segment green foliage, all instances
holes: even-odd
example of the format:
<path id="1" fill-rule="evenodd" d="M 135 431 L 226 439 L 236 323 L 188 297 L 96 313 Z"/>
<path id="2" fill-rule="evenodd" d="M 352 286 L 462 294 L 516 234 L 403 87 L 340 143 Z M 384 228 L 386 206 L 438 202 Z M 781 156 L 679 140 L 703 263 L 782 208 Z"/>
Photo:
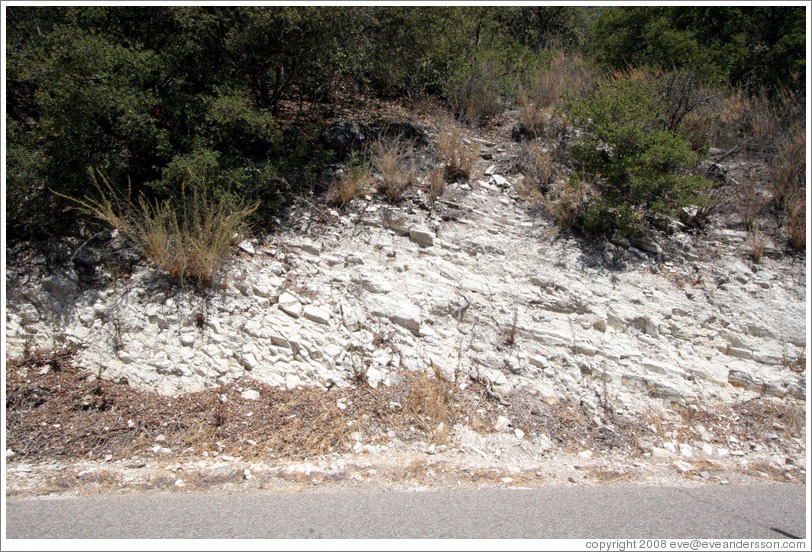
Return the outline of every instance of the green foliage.
<path id="1" fill-rule="evenodd" d="M 554 6 L 352 6 L 9 6 L 7 12 L 7 190 L 10 198 L 6 221 L 13 237 L 63 232 L 74 223 L 68 203 L 48 190 L 78 198 L 87 186 L 86 166 L 94 166 L 115 183 L 130 182 L 151 201 L 177 200 L 191 170 L 212 197 L 263 201 L 262 213 L 293 187 L 310 186 L 326 158 L 299 129 L 280 131 L 277 118 L 294 104 L 338 108 L 358 94 L 408 98 L 430 93 L 444 100 L 464 123 L 487 122 L 529 90 L 542 69 L 555 74 L 568 67 L 552 66 L 551 52 L 592 49 L 592 58 L 607 67 L 647 66 L 665 71 L 684 69 L 703 82 L 713 80 L 768 90 L 792 89 L 801 98 L 805 80 L 805 11 L 799 7 L 649 7 L 589 8 Z M 629 98 L 631 112 L 624 116 L 606 100 L 598 111 L 607 112 L 606 124 L 597 119 L 592 133 L 611 148 L 581 144 L 580 159 L 613 187 L 630 186 L 632 204 L 655 205 L 654 188 L 671 202 L 683 186 L 681 172 L 695 160 L 685 145 L 684 108 L 694 101 L 675 103 L 656 90 L 663 105 L 648 106 L 643 97 L 621 89 Z M 534 83 L 559 95 L 561 88 L 582 88 L 579 75 L 590 74 L 578 67 L 571 79 Z M 641 184 L 647 170 L 678 178 Z M 672 108 L 670 123 L 662 126 L 662 107 Z"/>
<path id="2" fill-rule="evenodd" d="M 805 11 L 803 7 L 776 6 L 646 7 L 604 8 L 596 24 L 592 40 L 592 50 L 595 60 L 607 67 L 622 69 L 645 66 L 666 71 L 688 67 L 707 78 L 716 78 L 735 86 L 744 86 L 753 93 L 764 87 L 776 93 L 783 88 L 803 89 L 805 82 Z"/>
<path id="3" fill-rule="evenodd" d="M 580 228 L 590 232 L 608 233 L 615 231 L 625 234 L 635 231 L 642 215 L 665 212 L 699 201 L 709 184 L 704 178 L 689 174 L 699 159 L 697 153 L 691 150 L 689 141 L 679 127 L 670 130 L 668 112 L 663 102 L 660 81 L 644 75 L 626 75 L 601 79 L 593 95 L 567 102 L 564 108 L 567 116 L 576 126 L 585 130 L 585 134 L 573 145 L 573 153 L 583 170 L 599 184 L 600 197 L 590 206 L 580 221 Z"/>

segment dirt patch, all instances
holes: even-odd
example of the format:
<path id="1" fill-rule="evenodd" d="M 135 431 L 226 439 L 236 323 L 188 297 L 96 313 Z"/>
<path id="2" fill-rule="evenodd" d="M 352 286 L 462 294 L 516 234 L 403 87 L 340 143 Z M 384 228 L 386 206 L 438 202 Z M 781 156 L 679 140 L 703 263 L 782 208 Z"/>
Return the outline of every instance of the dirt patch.
<path id="1" fill-rule="evenodd" d="M 737 480 L 805 481 L 805 407 L 763 399 L 702 409 L 688 408 L 670 415 L 629 417 L 607 411 L 603 425 L 581 407 L 565 402 L 551 405 L 518 391 L 507 396 L 509 406 L 493 398 L 485 385 L 478 381 L 450 382 L 431 374 L 404 372 L 392 385 L 372 388 L 363 380 L 350 387 L 280 389 L 246 378 L 225 386 L 173 397 L 137 390 L 123 381 L 106 381 L 72 363 L 74 348 L 29 349 L 19 358 L 6 360 L 7 447 L 10 451 L 9 496 L 36 494 L 91 494 L 126 490 L 153 490 L 254 488 L 271 489 L 373 484 L 396 488 L 480 486 L 535 486 L 553 483 L 585 485 L 630 484 L 678 479 L 714 482 Z M 693 453 L 658 456 L 654 451 L 669 444 L 675 447 L 693 442 Z M 732 450 L 723 459 L 702 454 L 696 441 Z"/>

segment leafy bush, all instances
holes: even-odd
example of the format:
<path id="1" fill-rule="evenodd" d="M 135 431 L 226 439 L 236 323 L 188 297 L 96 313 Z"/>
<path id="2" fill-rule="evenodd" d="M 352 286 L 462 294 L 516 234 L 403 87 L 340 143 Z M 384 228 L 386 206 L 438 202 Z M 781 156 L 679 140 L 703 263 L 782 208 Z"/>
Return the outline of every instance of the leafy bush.
<path id="1" fill-rule="evenodd" d="M 713 77 L 734 86 L 743 86 L 750 92 L 758 92 L 765 87 L 772 93 L 792 87 L 801 92 L 805 84 L 805 55 L 806 27 L 804 7 L 798 6 L 678 6 L 668 7 L 635 6 L 602 9 L 592 36 L 592 52 L 595 60 L 607 67 L 618 69 L 643 66 L 668 71 L 675 69 L 691 68 L 706 77 Z"/>
<path id="2" fill-rule="evenodd" d="M 616 231 L 627 235 L 637 230 L 641 217 L 650 214 L 669 212 L 686 205 L 701 202 L 703 191 L 709 187 L 709 181 L 690 173 L 699 159 L 679 125 L 672 127 L 659 82 L 648 75 L 637 73 L 607 77 L 600 81 L 595 92 L 587 97 L 569 101 L 564 105 L 567 118 L 586 133 L 573 145 L 573 152 L 583 171 L 594 179 L 600 195 L 581 218 L 579 225 L 585 231 L 604 233 Z"/>

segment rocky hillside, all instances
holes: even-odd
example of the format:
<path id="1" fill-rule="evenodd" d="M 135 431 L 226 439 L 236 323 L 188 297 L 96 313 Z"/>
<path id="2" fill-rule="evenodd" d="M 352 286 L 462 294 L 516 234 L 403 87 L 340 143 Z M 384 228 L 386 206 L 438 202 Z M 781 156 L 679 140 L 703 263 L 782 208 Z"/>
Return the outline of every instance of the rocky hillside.
<path id="1" fill-rule="evenodd" d="M 55 243 L 43 253 L 10 255 L 7 268 L 6 339 L 8 359 L 21 359 L 27 350 L 68 345 L 76 348 L 74 364 L 108 381 L 128 383 L 131 388 L 173 396 L 236 384 L 244 401 L 261 401 L 266 388 L 331 390 L 367 387 L 374 393 L 398 386 L 411 373 L 434 373 L 460 390 L 477 389 L 484 401 L 508 415 L 511 404 L 529 400 L 549 406 L 568 405 L 585 416 L 584 432 L 617 431 L 622 421 L 691 420 L 690 414 L 757 401 L 805 409 L 806 307 L 806 261 L 768 246 L 760 263 L 752 261 L 748 235 L 718 222 L 705 229 L 655 233 L 644 239 L 591 243 L 557 232 L 542 208 L 533 205 L 522 192 L 524 176 L 517 169 L 521 145 L 511 139 L 509 124 L 486 136 L 468 135 L 466 139 L 482 148 L 470 179 L 450 184 L 435 202 L 420 188 L 393 204 L 368 195 L 340 209 L 310 200 L 295 204 L 280 231 L 242 242 L 220 288 L 203 292 L 170 285 L 147 263 L 136 262 L 121 239 L 112 234 L 98 250 L 79 240 Z M 801 468 L 805 457 L 802 434 L 783 435 L 751 447 L 734 436 L 702 428 L 705 433 L 654 432 L 646 443 L 634 445 L 635 454 L 682 463 L 678 473 L 697 473 L 689 462 L 721 462 L 757 453 L 782 476 L 788 463 Z M 498 461 L 497 447 L 486 447 L 489 431 L 534 448 L 536 472 L 551 444 L 542 433 L 526 435 L 518 419 L 500 415 L 480 438 L 460 425 L 446 445 L 456 449 L 468 438 L 468 457 Z M 132 271 L 103 272 L 110 260 L 130 262 Z M 734 176 L 738 166 L 731 162 L 720 166 Z"/>

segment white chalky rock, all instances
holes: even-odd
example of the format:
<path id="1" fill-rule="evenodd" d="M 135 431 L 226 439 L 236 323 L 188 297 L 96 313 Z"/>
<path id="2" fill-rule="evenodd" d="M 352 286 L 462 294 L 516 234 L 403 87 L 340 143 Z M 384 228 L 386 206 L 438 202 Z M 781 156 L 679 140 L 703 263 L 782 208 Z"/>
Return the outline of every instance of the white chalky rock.
<path id="1" fill-rule="evenodd" d="M 244 399 L 249 400 L 255 400 L 259 399 L 260 395 L 259 391 L 253 390 L 254 389 L 249 389 L 242 392 L 241 395 Z"/>
<path id="2" fill-rule="evenodd" d="M 297 319 L 302 313 L 302 304 L 298 299 L 289 293 L 285 292 L 279 296 L 278 303 L 280 310 Z"/>
<path id="3" fill-rule="evenodd" d="M 317 307 L 313 305 L 306 305 L 302 311 L 303 316 L 308 319 L 317 323 L 322 324 L 328 324 L 331 317 L 329 312 L 321 308 Z"/>

